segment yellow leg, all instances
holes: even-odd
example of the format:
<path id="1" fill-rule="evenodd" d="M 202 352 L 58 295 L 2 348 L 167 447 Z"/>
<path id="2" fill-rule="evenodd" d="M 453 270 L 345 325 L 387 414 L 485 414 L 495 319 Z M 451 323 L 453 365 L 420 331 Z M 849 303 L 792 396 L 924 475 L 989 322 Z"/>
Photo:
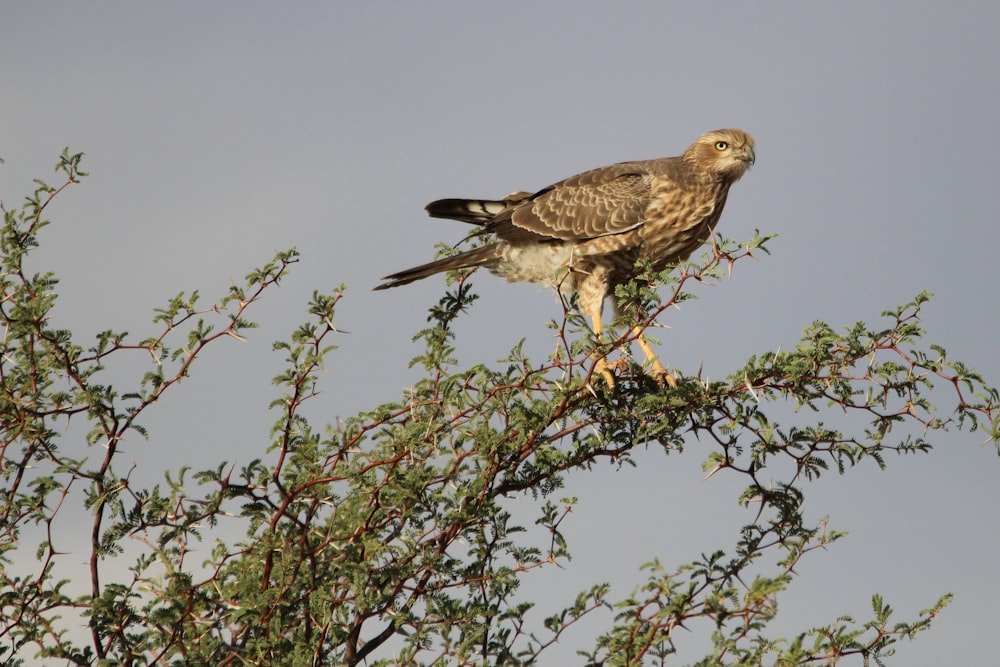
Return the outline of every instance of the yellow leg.
<path id="1" fill-rule="evenodd" d="M 614 388 L 616 383 L 615 378 L 607 362 L 605 355 L 597 356 L 594 368 L 594 373 L 602 376 L 609 387 Z M 599 343 L 602 337 L 603 329 L 600 312 L 590 314 L 591 315 L 595 337 Z"/>
<path id="2" fill-rule="evenodd" d="M 677 382 L 669 373 L 659 360 L 658 357 L 649 345 L 644 338 L 644 328 L 637 326 L 631 330 L 637 341 L 645 356 L 645 360 L 649 365 L 648 374 L 652 376 L 661 387 L 665 383 L 673 387 L 677 387 Z"/>

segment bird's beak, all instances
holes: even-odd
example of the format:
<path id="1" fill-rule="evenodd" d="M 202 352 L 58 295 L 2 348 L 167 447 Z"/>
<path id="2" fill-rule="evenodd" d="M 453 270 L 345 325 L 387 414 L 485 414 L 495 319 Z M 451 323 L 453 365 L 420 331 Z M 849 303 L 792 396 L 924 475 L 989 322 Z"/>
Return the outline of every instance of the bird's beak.
<path id="1" fill-rule="evenodd" d="M 755 153 L 752 147 L 748 146 L 743 146 L 743 159 L 751 165 L 755 164 Z"/>

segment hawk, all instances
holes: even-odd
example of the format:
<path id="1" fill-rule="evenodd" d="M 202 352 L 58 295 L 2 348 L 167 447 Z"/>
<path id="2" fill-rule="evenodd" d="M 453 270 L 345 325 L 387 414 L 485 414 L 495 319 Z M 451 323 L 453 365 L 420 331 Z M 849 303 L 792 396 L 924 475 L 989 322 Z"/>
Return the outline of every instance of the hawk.
<path id="1" fill-rule="evenodd" d="M 441 199 L 425 207 L 431 217 L 458 220 L 483 227 L 476 234 L 491 234 L 495 242 L 386 276 L 376 290 L 404 285 L 443 271 L 481 266 L 511 282 L 547 283 L 565 294 L 577 292 L 580 311 L 592 318 L 594 334 L 601 338 L 603 303 L 608 296 L 615 298 L 615 287 L 634 278 L 638 272 L 637 261 L 645 260 L 658 272 L 683 261 L 710 236 L 722 213 L 731 185 L 744 175 L 755 160 L 753 137 L 740 129 L 720 129 L 702 135 L 680 156 L 619 163 L 583 172 L 533 193 L 517 192 L 497 200 Z M 642 336 L 642 330 L 634 331 L 655 378 L 675 384 Z M 597 358 L 594 370 L 613 385 L 615 379 L 604 357 Z"/>

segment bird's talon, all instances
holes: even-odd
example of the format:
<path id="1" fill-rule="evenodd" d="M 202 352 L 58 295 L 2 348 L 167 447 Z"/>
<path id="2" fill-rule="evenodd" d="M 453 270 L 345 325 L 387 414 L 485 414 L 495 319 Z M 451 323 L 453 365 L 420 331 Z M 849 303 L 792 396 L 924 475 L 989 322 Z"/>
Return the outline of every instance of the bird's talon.
<path id="1" fill-rule="evenodd" d="M 609 388 L 614 389 L 616 385 L 615 375 L 613 371 L 616 370 L 617 362 L 613 364 L 608 364 L 605 358 L 601 357 L 596 361 L 593 371 L 594 376 L 599 375 L 603 378 Z"/>
<path id="2" fill-rule="evenodd" d="M 662 386 L 667 385 L 674 389 L 677 385 L 677 381 L 655 357 L 651 364 L 650 368 L 647 372 L 661 388 Z"/>
<path id="3" fill-rule="evenodd" d="M 617 373 L 628 368 L 628 361 L 625 357 L 620 357 L 620 358 L 611 363 L 607 363 L 606 367 L 612 371 Z"/>

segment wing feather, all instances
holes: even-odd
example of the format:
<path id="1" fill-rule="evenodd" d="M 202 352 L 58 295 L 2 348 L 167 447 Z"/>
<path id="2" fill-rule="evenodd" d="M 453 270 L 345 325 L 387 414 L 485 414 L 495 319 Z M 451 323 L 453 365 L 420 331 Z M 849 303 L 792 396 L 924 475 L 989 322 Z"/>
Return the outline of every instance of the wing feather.
<path id="1" fill-rule="evenodd" d="M 644 224 L 655 172 L 662 171 L 661 160 L 620 163 L 587 171 L 564 180 L 538 192 L 501 213 L 488 224 L 485 231 L 494 233 L 504 241 L 513 242 L 524 240 L 554 240 L 577 241 L 626 232 Z"/>

